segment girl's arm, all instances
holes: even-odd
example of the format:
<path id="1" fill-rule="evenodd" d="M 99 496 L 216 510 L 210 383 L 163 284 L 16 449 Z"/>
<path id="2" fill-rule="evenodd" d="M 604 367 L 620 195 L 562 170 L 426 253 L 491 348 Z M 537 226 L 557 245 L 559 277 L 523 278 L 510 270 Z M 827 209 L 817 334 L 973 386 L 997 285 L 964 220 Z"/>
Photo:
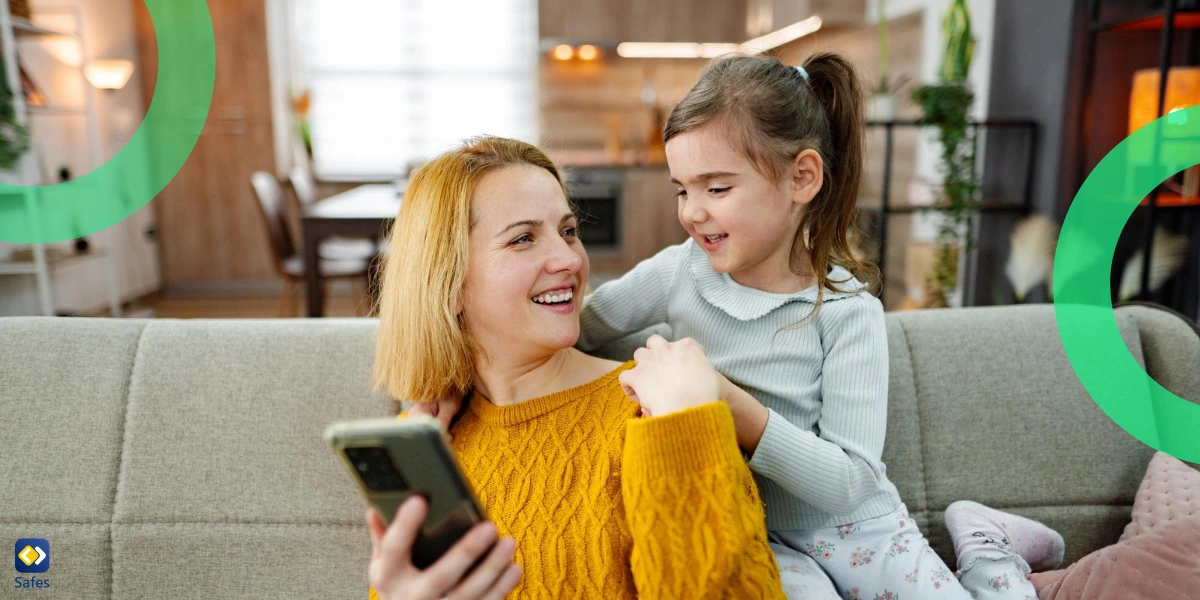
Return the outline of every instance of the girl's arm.
<path id="1" fill-rule="evenodd" d="M 885 438 L 887 415 L 888 355 L 886 331 L 882 306 L 877 298 L 858 295 L 821 308 L 823 312 L 835 307 L 838 313 L 822 331 L 822 344 L 825 355 L 821 376 L 822 410 L 818 423 L 818 435 L 794 425 L 772 410 L 759 438 L 753 445 L 750 466 L 754 471 L 773 480 L 797 497 L 829 514 L 849 515 L 880 488 L 879 468 Z"/>
<path id="2" fill-rule="evenodd" d="M 629 420 L 622 460 L 622 492 L 626 518 L 634 544 L 630 564 L 640 599 L 738 598 L 783 599 L 778 569 L 767 542 L 763 505 L 751 475 L 736 445 L 732 415 L 723 403 L 713 402 L 662 416 Z"/>
<path id="3" fill-rule="evenodd" d="M 605 283 L 585 298 L 581 318 L 581 330 L 575 347 L 584 352 L 591 352 L 604 345 L 655 325 L 665 323 L 667 319 L 667 303 L 679 269 L 685 267 L 688 250 L 686 243 L 666 248 L 652 257 L 641 262 L 621 278 Z"/>

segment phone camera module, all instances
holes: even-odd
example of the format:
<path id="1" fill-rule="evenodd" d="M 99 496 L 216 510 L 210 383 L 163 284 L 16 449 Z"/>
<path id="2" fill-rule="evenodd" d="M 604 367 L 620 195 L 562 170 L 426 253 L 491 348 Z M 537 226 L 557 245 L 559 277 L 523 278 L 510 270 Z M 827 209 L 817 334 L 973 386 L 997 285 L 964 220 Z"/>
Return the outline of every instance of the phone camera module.
<path id="1" fill-rule="evenodd" d="M 359 476 L 368 489 L 376 491 L 389 491 L 404 490 L 408 488 L 407 483 L 384 448 L 378 447 L 345 448 L 345 453 L 355 467 Z"/>

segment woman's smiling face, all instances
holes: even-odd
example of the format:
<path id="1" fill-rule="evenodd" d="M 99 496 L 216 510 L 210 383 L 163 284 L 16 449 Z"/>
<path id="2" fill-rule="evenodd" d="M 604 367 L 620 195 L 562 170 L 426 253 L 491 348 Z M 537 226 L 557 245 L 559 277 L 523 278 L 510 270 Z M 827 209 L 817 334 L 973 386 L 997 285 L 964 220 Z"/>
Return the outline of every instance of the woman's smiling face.
<path id="1" fill-rule="evenodd" d="M 463 298 L 463 321 L 467 331 L 489 357 L 522 354 L 545 355 L 574 345 L 579 335 L 580 308 L 589 270 L 588 256 L 577 236 L 576 219 L 557 180 L 546 170 L 532 165 L 501 167 L 480 179 L 473 196 L 469 259 Z"/>

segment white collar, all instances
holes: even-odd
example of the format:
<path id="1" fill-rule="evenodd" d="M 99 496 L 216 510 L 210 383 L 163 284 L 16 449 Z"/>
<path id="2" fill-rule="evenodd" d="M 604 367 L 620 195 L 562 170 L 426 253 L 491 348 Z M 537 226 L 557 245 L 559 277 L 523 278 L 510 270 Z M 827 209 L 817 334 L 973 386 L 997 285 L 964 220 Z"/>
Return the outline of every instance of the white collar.
<path id="1" fill-rule="evenodd" d="M 706 253 L 690 239 L 686 243 L 690 245 L 688 259 L 691 272 L 701 295 L 706 301 L 740 321 L 750 321 L 761 317 L 789 302 L 804 302 L 816 305 L 818 289 L 816 285 L 794 293 L 782 294 L 768 292 L 744 286 L 734 281 L 728 273 L 720 273 L 713 270 Z M 867 287 L 843 267 L 834 265 L 829 271 L 828 279 L 840 288 L 847 291 L 839 292 L 826 289 L 822 297 L 824 303 L 854 296 Z"/>

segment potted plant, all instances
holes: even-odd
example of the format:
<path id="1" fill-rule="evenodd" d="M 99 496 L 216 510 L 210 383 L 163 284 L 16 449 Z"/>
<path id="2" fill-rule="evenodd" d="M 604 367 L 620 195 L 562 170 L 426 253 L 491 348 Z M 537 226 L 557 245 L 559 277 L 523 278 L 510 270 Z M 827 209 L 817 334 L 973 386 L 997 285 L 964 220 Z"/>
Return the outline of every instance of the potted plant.
<path id="1" fill-rule="evenodd" d="M 27 128 L 18 121 L 14 104 L 13 92 L 6 77 L 0 76 L 0 171 L 10 171 L 17 165 L 19 160 L 29 148 L 30 142 L 30 135 Z"/>
<path id="2" fill-rule="evenodd" d="M 879 58 L 880 74 L 879 79 L 868 100 L 867 111 L 868 119 L 874 121 L 891 121 L 896 119 L 897 98 L 896 94 L 907 81 L 907 76 L 901 75 L 892 80 L 889 71 L 889 24 L 886 13 L 886 0 L 878 0 L 878 15 L 877 28 L 879 39 Z"/>
<path id="3" fill-rule="evenodd" d="M 313 147 L 309 117 L 312 101 L 312 96 L 311 91 L 307 89 L 293 95 L 291 103 L 294 118 L 296 122 L 297 132 L 309 159 L 312 159 Z"/>
<path id="4" fill-rule="evenodd" d="M 958 257 L 972 248 L 971 224 L 979 209 L 978 193 L 979 185 L 976 170 L 976 133 L 969 125 L 967 116 L 975 98 L 966 80 L 974 48 L 969 16 L 965 0 L 954 0 L 943 21 L 942 27 L 946 46 L 937 84 L 922 86 L 914 91 L 912 96 L 923 112 L 922 122 L 935 127 L 942 150 L 940 170 L 942 175 L 941 195 L 942 201 L 937 208 L 943 216 L 938 228 L 937 241 L 939 245 L 936 262 L 926 284 L 926 307 L 952 306 L 952 295 L 958 287 Z"/>

